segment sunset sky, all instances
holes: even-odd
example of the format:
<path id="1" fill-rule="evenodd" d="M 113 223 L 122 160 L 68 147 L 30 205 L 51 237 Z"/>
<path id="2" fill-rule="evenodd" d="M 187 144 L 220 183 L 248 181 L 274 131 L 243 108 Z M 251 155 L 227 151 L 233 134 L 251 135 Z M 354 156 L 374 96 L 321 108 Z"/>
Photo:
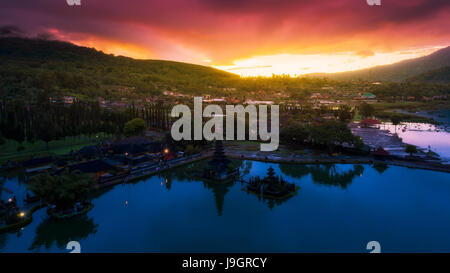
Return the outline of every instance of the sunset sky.
<path id="1" fill-rule="evenodd" d="M 144 59 L 164 59 L 208 65 L 242 75 L 300 74 L 320 72 L 336 72 L 364 68 L 425 55 L 450 44 L 450 0 L 381 0 L 381 6 L 369 6 L 365 0 L 232 0 L 135 0 L 131 1 L 115 0 L 104 1 L 96 0 L 81 0 L 81 6 L 68 6 L 65 0 L 0 0 L 0 35 L 9 35 L 11 31 L 27 36 L 50 37 L 92 47 L 110 53 Z"/>

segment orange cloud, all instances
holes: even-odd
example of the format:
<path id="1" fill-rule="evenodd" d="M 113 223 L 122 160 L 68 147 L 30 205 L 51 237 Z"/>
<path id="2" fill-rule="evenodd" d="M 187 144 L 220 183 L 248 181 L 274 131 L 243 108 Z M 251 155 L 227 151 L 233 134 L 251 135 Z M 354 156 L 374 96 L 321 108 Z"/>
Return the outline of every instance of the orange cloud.
<path id="1" fill-rule="evenodd" d="M 307 0 L 300 1 L 284 0 L 266 0 L 262 1 L 248 0 L 194 0 L 190 1 L 174 0 L 159 1 L 153 0 L 135 0 L 132 4 L 119 0 L 99 1 L 84 1 L 81 7 L 76 8 L 67 6 L 64 1 L 35 0 L 31 3 L 23 1 L 6 1 L 0 11 L 0 25 L 17 25 L 31 35 L 36 35 L 49 29 L 57 29 L 62 39 L 98 48 L 107 52 L 141 58 L 154 58 L 181 61 L 218 66 L 232 66 L 240 60 L 247 60 L 264 56 L 296 55 L 333 55 L 348 54 L 366 58 L 370 60 L 384 54 L 450 45 L 450 33 L 447 26 L 450 18 L 450 0 L 412 0 L 382 1 L 382 6 L 368 6 L 365 0 L 331 0 L 327 1 Z M 266 63 L 257 65 L 267 66 L 272 64 Z"/>

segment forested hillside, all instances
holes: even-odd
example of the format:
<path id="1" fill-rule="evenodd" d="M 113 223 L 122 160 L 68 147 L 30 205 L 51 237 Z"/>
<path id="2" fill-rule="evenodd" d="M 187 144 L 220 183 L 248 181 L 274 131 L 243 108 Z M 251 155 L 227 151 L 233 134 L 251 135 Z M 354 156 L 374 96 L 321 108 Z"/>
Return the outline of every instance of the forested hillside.
<path id="1" fill-rule="evenodd" d="M 409 79 L 406 80 L 410 82 L 429 83 L 450 83 L 450 66 L 446 66 L 448 67 L 443 67 L 438 69 L 429 71 L 409 78 Z"/>
<path id="2" fill-rule="evenodd" d="M 123 97 L 128 102 L 161 94 L 165 91 L 173 91 L 177 93 L 193 95 L 208 95 L 220 97 L 236 98 L 240 101 L 247 99 L 287 101 L 287 99 L 300 100 L 309 99 L 311 95 L 318 92 L 327 93 L 336 99 L 350 99 L 362 92 L 372 92 L 381 99 L 389 99 L 405 96 L 430 96 L 448 94 L 448 69 L 436 70 L 441 76 L 423 75 L 419 78 L 400 83 L 390 82 L 380 85 L 373 85 L 371 80 L 362 80 L 356 76 L 347 80 L 339 80 L 327 78 L 304 77 L 291 77 L 287 75 L 275 75 L 271 77 L 254 77 L 242 78 L 234 74 L 205 66 L 177 62 L 157 60 L 140 60 L 107 54 L 91 48 L 82 47 L 66 42 L 12 37 L 0 38 L 0 99 L 17 99 L 25 101 L 37 101 L 39 96 L 47 97 L 71 95 L 83 100 L 94 100 L 100 97 L 113 101 L 121 101 Z M 412 70 L 423 69 L 419 66 L 429 67 L 424 62 L 437 64 L 438 60 L 445 63 L 449 49 L 437 52 L 420 60 L 416 59 L 396 64 L 396 70 L 406 69 L 404 73 L 409 74 Z M 437 84 L 433 83 L 437 76 L 440 80 Z M 164 100 L 168 97 L 158 96 Z M 409 67 L 414 62 L 415 66 Z"/>
<path id="3" fill-rule="evenodd" d="M 326 77 L 331 79 L 342 80 L 357 80 L 380 81 L 387 81 L 400 82 L 417 75 L 423 73 L 441 68 L 450 66 L 450 47 L 446 47 L 435 52 L 427 56 L 403 61 L 389 65 L 378 66 L 360 70 L 346 72 L 327 74 L 316 74 L 312 76 Z M 450 75 L 447 74 L 447 80 Z"/>
<path id="4" fill-rule="evenodd" d="M 66 42 L 19 38 L 0 38 L 0 45 L 0 91 L 2 96 L 28 97 L 36 95 L 38 90 L 61 93 L 71 93 L 88 97 L 105 96 L 113 95 L 116 90 L 131 90 L 135 93 L 149 95 L 158 94 L 165 90 L 179 90 L 187 93 L 205 89 L 209 86 L 216 87 L 223 87 L 227 81 L 240 78 L 233 74 L 205 66 L 176 62 L 156 60 L 137 60 L 125 57 L 105 54 L 92 48 L 80 47 Z"/>

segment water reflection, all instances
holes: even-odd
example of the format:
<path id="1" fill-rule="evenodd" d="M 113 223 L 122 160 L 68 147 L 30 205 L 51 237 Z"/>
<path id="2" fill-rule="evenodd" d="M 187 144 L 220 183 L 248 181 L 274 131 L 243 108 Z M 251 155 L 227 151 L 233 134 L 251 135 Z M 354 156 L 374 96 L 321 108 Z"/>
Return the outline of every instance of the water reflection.
<path id="1" fill-rule="evenodd" d="M 215 183 L 210 181 L 202 181 L 204 185 L 207 189 L 211 189 L 214 195 L 218 216 L 221 216 L 222 214 L 225 197 L 229 190 L 237 181 L 232 181 Z M 229 168 L 232 169 L 239 168 L 242 175 L 248 174 L 252 166 L 252 162 L 248 161 L 232 160 L 229 164 Z"/>
<path id="2" fill-rule="evenodd" d="M 92 195 L 94 207 L 87 215 L 62 221 L 48 220 L 44 210 L 37 211 L 32 223 L 20 232 L 0 235 L 0 252 L 66 252 L 65 247 L 69 240 L 79 240 L 85 252 L 242 252 L 366 252 L 365 244 L 374 238 L 385 243 L 385 252 L 446 252 L 450 243 L 449 228 L 450 198 L 449 174 L 396 166 L 372 165 L 344 164 L 330 165 L 303 165 L 279 164 L 250 161 L 239 161 L 241 169 L 250 171 L 248 176 L 265 176 L 268 167 L 272 166 L 277 174 L 301 187 L 297 195 L 284 201 L 266 199 L 244 192 L 239 181 L 228 184 L 209 183 L 189 178 L 188 170 L 200 168 L 202 162 L 171 170 L 159 176 L 154 176 L 141 180 L 134 185 L 124 184 L 99 191 Z M 123 205 L 123 200 L 133 200 L 128 207 Z"/>
<path id="3" fill-rule="evenodd" d="M 295 196 L 290 196 L 286 198 L 282 199 L 276 199 L 266 198 L 259 196 L 258 195 L 258 200 L 262 202 L 267 205 L 267 206 L 271 211 L 275 206 L 279 206 L 283 204 Z"/>
<path id="4" fill-rule="evenodd" d="M 7 234 L 0 234 L 0 250 L 4 248 L 6 246 L 7 238 Z"/>
<path id="5" fill-rule="evenodd" d="M 355 177 L 363 176 L 364 168 L 362 165 L 348 165 L 344 168 L 340 165 L 331 164 L 311 165 L 280 164 L 279 167 L 283 174 L 296 178 L 301 178 L 308 175 L 311 175 L 313 182 L 319 184 L 340 187 L 344 189 L 350 185 Z M 173 180 L 181 182 L 199 182 L 198 178 L 194 178 L 189 175 L 189 170 L 199 169 L 207 167 L 206 160 L 202 162 L 194 163 L 189 165 L 184 168 L 177 168 L 168 172 L 164 172 L 160 177 L 162 181 L 161 185 L 166 187 L 169 191 Z M 206 189 L 211 190 L 214 196 L 218 217 L 222 215 L 225 197 L 233 185 L 240 182 L 233 181 L 221 182 L 201 181 Z M 244 176 L 248 174 L 252 168 L 252 161 L 233 160 L 230 164 L 231 168 L 240 168 L 241 174 Z M 290 199 L 274 199 L 258 196 L 258 200 L 265 203 L 271 209 L 284 203 Z M 388 167 L 374 166 L 379 172 L 383 172 Z"/>
<path id="6" fill-rule="evenodd" d="M 17 169 L 14 169 L 6 171 L 0 171 L 0 184 L 6 180 L 11 180 L 15 179 L 20 183 L 25 182 L 26 178 L 24 170 L 19 168 L 15 168 Z"/>
<path id="7" fill-rule="evenodd" d="M 338 186 L 345 189 L 350 185 L 355 177 L 363 176 L 364 168 L 362 165 L 355 165 L 350 169 L 341 169 L 338 165 L 332 164 L 310 165 L 306 165 L 280 164 L 280 169 L 284 174 L 296 178 L 300 178 L 306 176 L 310 174 L 314 183 L 333 186 Z"/>
<path id="8" fill-rule="evenodd" d="M 211 189 L 214 195 L 215 202 L 218 216 L 222 216 L 223 208 L 225 197 L 225 196 L 229 191 L 229 189 L 234 183 L 235 182 L 221 183 L 203 182 L 205 186 L 207 189 Z"/>
<path id="9" fill-rule="evenodd" d="M 97 232 L 98 225 L 94 223 L 93 218 L 88 218 L 88 215 L 83 215 L 67 219 L 60 220 L 48 218 L 41 223 L 36 229 L 34 240 L 29 248 L 29 250 L 39 251 L 42 246 L 49 250 L 55 243 L 57 248 L 64 248 L 69 241 L 78 241 L 89 236 Z"/>
<path id="10" fill-rule="evenodd" d="M 423 123 L 410 123 L 406 122 L 396 126 L 389 123 L 384 123 L 381 127 L 382 129 L 387 130 L 392 134 L 397 134 L 401 139 L 405 143 L 414 145 L 426 150 L 430 148 L 433 151 L 439 154 L 441 158 L 446 161 L 450 161 L 450 143 L 448 140 L 450 137 L 450 132 L 447 125 L 435 125 Z M 403 147 L 397 147 L 393 150 L 396 154 L 405 155 Z"/>
<path id="11" fill-rule="evenodd" d="M 207 163 L 209 161 L 202 161 L 200 162 L 192 163 L 188 165 L 184 168 L 176 168 L 169 171 L 164 172 L 159 176 L 162 181 L 161 184 L 163 186 L 168 190 L 170 190 L 173 181 L 186 182 L 199 182 L 198 178 L 194 178 L 191 174 L 191 171 L 210 167 Z M 229 191 L 230 188 L 234 185 L 235 181 L 220 182 L 206 181 L 201 181 L 206 189 L 211 190 L 214 196 L 218 217 L 222 215 L 222 213 L 224 204 L 225 196 Z M 229 168 L 239 168 L 242 174 L 248 174 L 252 166 L 252 162 L 248 161 L 232 160 L 229 165 Z"/>
<path id="12" fill-rule="evenodd" d="M 390 167 L 386 164 L 382 163 L 377 163 L 372 166 L 379 174 L 385 173 L 384 172 Z"/>

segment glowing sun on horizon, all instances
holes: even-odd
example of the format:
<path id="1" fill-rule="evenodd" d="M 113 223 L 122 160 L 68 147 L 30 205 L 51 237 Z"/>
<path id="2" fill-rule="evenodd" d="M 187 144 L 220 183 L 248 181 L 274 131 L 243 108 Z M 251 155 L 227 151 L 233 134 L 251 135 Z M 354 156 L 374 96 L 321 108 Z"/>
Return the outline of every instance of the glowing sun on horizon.
<path id="1" fill-rule="evenodd" d="M 293 76 L 315 73 L 334 73 L 362 69 L 382 65 L 390 64 L 404 60 L 427 55 L 443 47 L 434 47 L 428 48 L 388 53 L 374 52 L 371 54 L 363 55 L 352 52 L 336 54 L 282 54 L 250 57 L 246 59 L 234 60 L 234 65 L 222 66 L 218 65 L 213 67 L 243 76 L 266 76 L 286 74 Z"/>

